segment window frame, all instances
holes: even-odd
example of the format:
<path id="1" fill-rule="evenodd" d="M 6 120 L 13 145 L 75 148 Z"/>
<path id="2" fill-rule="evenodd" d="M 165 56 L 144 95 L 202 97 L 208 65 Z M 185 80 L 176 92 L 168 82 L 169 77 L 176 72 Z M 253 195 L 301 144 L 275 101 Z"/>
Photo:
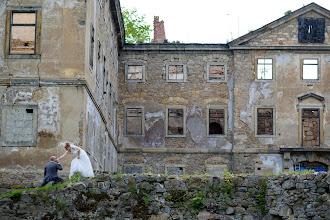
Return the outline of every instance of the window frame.
<path id="1" fill-rule="evenodd" d="M 38 7 L 7 7 L 7 11 L 6 12 L 7 16 L 6 21 L 6 30 L 5 35 L 6 33 L 5 48 L 5 58 L 20 59 L 39 59 L 40 57 L 41 34 L 41 26 L 42 12 L 42 8 L 37 6 Z M 32 54 L 12 54 L 10 53 L 11 43 L 11 38 L 12 26 L 35 26 L 35 44 L 34 53 Z M 13 25 L 12 23 L 13 13 L 35 13 L 36 16 L 35 25 L 25 25 L 27 24 Z"/>
<path id="2" fill-rule="evenodd" d="M 272 138 L 276 136 L 276 129 L 275 131 L 276 125 L 276 108 L 273 106 L 255 106 L 255 120 L 254 118 L 255 124 L 255 137 L 262 138 Z M 258 134 L 258 109 L 272 109 L 272 120 L 273 124 L 272 128 L 273 134 Z"/>
<path id="3" fill-rule="evenodd" d="M 275 58 L 271 56 L 267 56 L 263 57 L 256 57 L 255 60 L 255 80 L 258 81 L 267 81 L 265 82 L 275 81 Z M 271 68 L 272 66 L 272 79 L 258 79 L 258 60 L 260 60 L 261 59 L 265 60 L 267 59 L 271 59 L 272 61 Z"/>
<path id="4" fill-rule="evenodd" d="M 206 120 L 207 122 L 206 126 L 207 128 L 207 137 L 210 138 L 225 137 L 227 136 L 228 120 L 228 113 L 227 106 L 223 105 L 218 105 L 220 106 L 209 106 L 208 105 L 206 114 L 207 116 Z M 210 114 L 210 110 L 224 110 L 224 134 L 214 134 L 210 135 L 209 132 Z"/>
<path id="5" fill-rule="evenodd" d="M 125 111 L 124 132 L 124 136 L 127 137 L 144 137 L 145 133 L 145 118 L 144 107 L 142 106 L 125 106 Z M 128 117 L 127 112 L 128 109 L 141 109 L 142 114 L 141 117 L 141 134 L 127 134 L 127 124 L 128 126 L 127 117 Z"/>
<path id="6" fill-rule="evenodd" d="M 165 76 L 166 78 L 166 82 L 177 82 L 182 83 L 187 82 L 187 68 L 186 64 L 185 64 L 182 62 L 170 62 L 166 64 L 166 72 Z M 169 79 L 169 66 L 183 66 L 183 79 Z"/>
<path id="7" fill-rule="evenodd" d="M 224 62 L 208 62 L 207 65 L 207 82 L 212 83 L 219 83 L 219 82 L 223 83 L 227 82 L 227 64 Z M 210 70 L 211 66 L 224 66 L 224 78 L 222 79 L 210 79 Z"/>
<path id="8" fill-rule="evenodd" d="M 165 130 L 166 132 L 165 137 L 186 137 L 186 108 L 185 106 L 181 106 L 177 105 L 179 106 L 166 106 L 165 117 Z M 183 133 L 182 135 L 174 134 L 175 135 L 169 134 L 168 130 L 169 122 L 169 114 L 168 114 L 170 109 L 182 109 L 183 111 Z"/>
<path id="9" fill-rule="evenodd" d="M 308 82 L 319 82 L 321 80 L 320 71 L 320 59 L 318 58 L 313 57 L 309 58 L 301 58 L 300 63 L 300 79 L 305 82 L 307 81 Z M 317 79 L 305 79 L 303 78 L 304 74 L 303 68 L 304 70 L 304 65 L 317 65 Z M 304 64 L 305 59 L 306 60 L 316 60 L 317 62 L 317 64 Z"/>
<path id="10" fill-rule="evenodd" d="M 145 64 L 141 62 L 129 62 L 125 63 L 125 82 L 145 82 L 146 77 L 145 72 Z M 128 79 L 128 67 L 131 66 L 142 66 L 142 79 Z"/>

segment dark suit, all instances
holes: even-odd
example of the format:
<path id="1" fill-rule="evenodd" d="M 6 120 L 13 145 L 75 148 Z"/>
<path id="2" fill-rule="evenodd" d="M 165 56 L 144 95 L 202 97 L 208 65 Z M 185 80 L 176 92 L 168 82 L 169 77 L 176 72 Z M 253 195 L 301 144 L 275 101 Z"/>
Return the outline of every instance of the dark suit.
<path id="1" fill-rule="evenodd" d="M 41 187 L 45 186 L 48 182 L 53 181 L 53 185 L 59 183 L 62 179 L 59 177 L 58 176 L 57 172 L 58 170 L 62 170 L 62 168 L 60 164 L 52 161 L 45 166 L 44 175 L 44 179 L 41 185 L 39 186 Z"/>

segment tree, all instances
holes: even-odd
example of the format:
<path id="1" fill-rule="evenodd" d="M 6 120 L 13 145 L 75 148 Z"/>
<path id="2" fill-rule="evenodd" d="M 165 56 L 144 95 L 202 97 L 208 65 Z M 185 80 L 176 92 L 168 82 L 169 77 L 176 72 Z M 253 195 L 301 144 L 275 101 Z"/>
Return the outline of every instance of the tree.
<path id="1" fill-rule="evenodd" d="M 150 40 L 150 33 L 152 30 L 149 25 L 146 24 L 144 15 L 140 16 L 137 13 L 136 9 L 130 10 L 124 9 L 123 7 L 122 13 L 124 22 L 125 32 L 125 41 L 128 43 L 134 43 L 149 42 Z"/>

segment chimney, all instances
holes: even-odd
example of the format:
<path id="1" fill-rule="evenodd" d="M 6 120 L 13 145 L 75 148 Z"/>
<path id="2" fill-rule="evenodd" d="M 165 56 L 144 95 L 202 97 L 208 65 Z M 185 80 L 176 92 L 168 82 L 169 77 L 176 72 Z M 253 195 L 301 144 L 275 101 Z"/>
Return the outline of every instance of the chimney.
<path id="1" fill-rule="evenodd" d="M 155 43 L 163 43 L 167 42 L 166 40 L 164 26 L 164 21 L 160 21 L 159 23 L 159 16 L 154 16 L 154 39 L 150 42 Z"/>

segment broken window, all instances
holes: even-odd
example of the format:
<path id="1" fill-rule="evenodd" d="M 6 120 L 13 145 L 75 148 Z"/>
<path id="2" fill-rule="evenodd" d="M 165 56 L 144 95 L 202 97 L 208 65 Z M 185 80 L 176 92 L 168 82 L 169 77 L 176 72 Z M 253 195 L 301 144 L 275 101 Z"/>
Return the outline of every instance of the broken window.
<path id="1" fill-rule="evenodd" d="M 319 124 L 320 122 L 320 118 L 319 109 L 302 109 L 302 121 L 303 129 L 302 128 L 303 135 L 303 145 L 304 147 L 308 147 L 319 146 L 320 142 L 320 128 Z"/>
<path id="2" fill-rule="evenodd" d="M 223 109 L 209 109 L 209 131 L 208 129 L 209 135 L 224 135 L 225 133 L 225 110 Z"/>
<path id="3" fill-rule="evenodd" d="M 92 23 L 91 25 L 90 41 L 90 60 L 89 64 L 91 69 L 93 69 L 94 62 L 93 58 L 94 60 L 94 40 L 95 42 L 94 37 L 94 27 Z"/>
<path id="4" fill-rule="evenodd" d="M 207 81 L 210 82 L 222 82 L 226 80 L 226 64 L 222 63 L 216 63 L 212 62 L 207 64 Z"/>
<path id="5" fill-rule="evenodd" d="M 37 25 L 37 16 L 41 16 L 41 13 L 38 13 L 38 10 L 11 10 L 13 11 L 8 11 L 9 15 L 8 16 L 8 26 L 7 31 L 10 33 L 7 35 L 9 38 L 6 47 L 7 54 L 14 55 L 31 55 L 36 54 L 37 39 L 40 35 L 38 34 L 40 31 L 40 25 L 41 24 Z M 39 31 L 37 34 L 37 29 Z"/>
<path id="6" fill-rule="evenodd" d="M 125 131 L 126 135 L 143 135 L 143 109 L 141 108 L 126 108 L 126 127 Z"/>
<path id="7" fill-rule="evenodd" d="M 169 72 L 168 79 L 171 80 L 183 80 L 184 76 L 183 69 L 183 65 L 169 65 Z"/>
<path id="8" fill-rule="evenodd" d="M 260 80 L 272 80 L 273 78 L 273 61 L 272 59 L 268 59 L 260 58 L 258 59 L 257 60 L 257 79 Z"/>
<path id="9" fill-rule="evenodd" d="M 271 108 L 258 108 L 257 111 L 257 135 L 273 135 L 273 109 Z"/>
<path id="10" fill-rule="evenodd" d="M 176 109 L 177 108 L 169 108 L 168 111 L 168 123 L 167 134 L 170 135 L 184 135 L 184 109 L 180 108 Z"/>
<path id="11" fill-rule="evenodd" d="M 143 70 L 142 65 L 129 65 L 128 68 L 127 79 L 130 80 L 142 80 L 143 78 Z"/>
<path id="12" fill-rule="evenodd" d="M 184 82 L 186 79 L 186 67 L 184 64 L 178 63 L 169 63 L 171 64 L 167 64 L 166 69 L 166 81 L 171 82 Z"/>
<path id="13" fill-rule="evenodd" d="M 317 80 L 319 79 L 318 72 L 318 59 L 303 59 L 302 62 L 302 79 L 307 80 Z"/>
<path id="14" fill-rule="evenodd" d="M 325 23 L 325 18 L 298 18 L 298 42 L 301 43 L 324 43 L 325 37 L 325 32 L 326 28 Z"/>

